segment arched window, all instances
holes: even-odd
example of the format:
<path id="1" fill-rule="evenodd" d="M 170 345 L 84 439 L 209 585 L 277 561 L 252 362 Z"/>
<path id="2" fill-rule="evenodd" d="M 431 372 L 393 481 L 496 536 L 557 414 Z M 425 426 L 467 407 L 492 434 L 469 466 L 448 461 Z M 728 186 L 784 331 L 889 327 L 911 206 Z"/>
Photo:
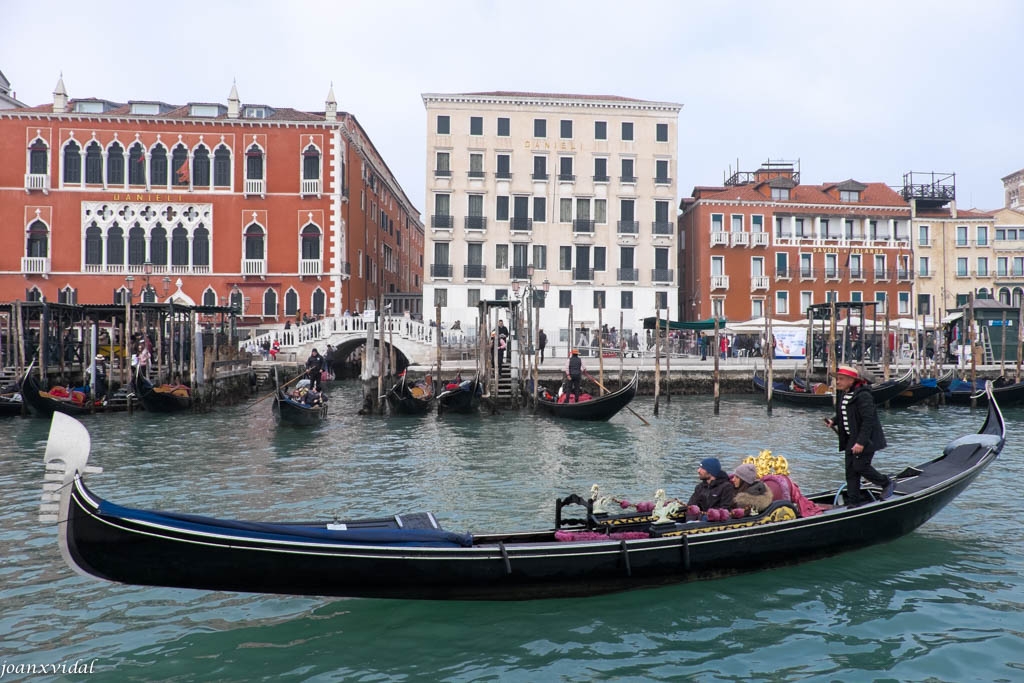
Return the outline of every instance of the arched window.
<path id="1" fill-rule="evenodd" d="M 125 176 L 124 172 L 125 168 L 124 152 L 123 148 L 119 143 L 115 141 L 108 147 L 107 156 L 107 184 L 113 186 L 123 186 L 125 182 Z"/>
<path id="2" fill-rule="evenodd" d="M 210 157 L 209 150 L 204 145 L 200 145 L 195 150 L 193 154 L 192 170 L 193 174 L 193 185 L 197 187 L 210 187 Z"/>
<path id="3" fill-rule="evenodd" d="M 203 293 L 202 304 L 204 306 L 217 306 L 217 294 L 213 289 L 208 287 Z"/>
<path id="4" fill-rule="evenodd" d="M 171 248 L 171 266 L 187 266 L 189 263 L 189 250 L 187 229 L 180 225 L 172 231 Z"/>
<path id="5" fill-rule="evenodd" d="M 165 228 L 160 223 L 156 223 L 150 232 L 150 260 L 153 265 L 164 266 L 168 266 L 168 255 L 167 232 Z"/>
<path id="6" fill-rule="evenodd" d="M 123 266 L 125 262 L 124 230 L 115 223 L 107 232 L 107 257 L 106 261 L 107 265 L 118 265 Z"/>
<path id="7" fill-rule="evenodd" d="M 136 143 L 130 148 L 128 166 L 128 176 L 130 185 L 146 185 L 146 168 L 145 149 L 140 143 Z"/>
<path id="8" fill-rule="evenodd" d="M 990 299 L 991 297 L 987 288 L 979 288 L 977 295 L 977 299 Z"/>
<path id="9" fill-rule="evenodd" d="M 138 222 L 129 230 L 128 239 L 128 261 L 129 265 L 142 265 L 146 262 L 145 235 L 145 231 Z"/>
<path id="10" fill-rule="evenodd" d="M 246 179 L 251 180 L 262 180 L 264 176 L 263 152 L 257 144 L 252 144 L 246 152 Z"/>
<path id="11" fill-rule="evenodd" d="M 236 289 L 230 293 L 230 306 L 234 309 L 237 314 L 244 314 L 244 299 L 240 290 Z"/>
<path id="12" fill-rule="evenodd" d="M 26 301 L 31 302 L 39 302 L 43 300 L 42 292 L 35 286 L 30 289 L 26 290 Z"/>
<path id="13" fill-rule="evenodd" d="M 1024 289 L 1017 287 L 1014 288 L 1012 293 L 1011 304 L 1013 307 L 1020 308 L 1024 299 Z"/>
<path id="14" fill-rule="evenodd" d="M 99 144 L 94 140 L 86 147 L 85 172 L 85 182 L 88 184 L 103 184 L 103 169 L 102 150 Z"/>
<path id="15" fill-rule="evenodd" d="M 313 224 L 307 224 L 301 231 L 301 259 L 315 260 L 320 258 L 320 241 L 321 233 L 319 228 Z"/>
<path id="16" fill-rule="evenodd" d="M 157 294 L 155 288 L 151 285 L 148 286 L 145 286 L 143 290 L 140 294 L 142 302 L 147 303 L 157 303 Z"/>
<path id="17" fill-rule="evenodd" d="M 151 186 L 166 187 L 168 183 L 168 161 L 166 148 L 158 143 L 152 150 L 150 157 Z"/>
<path id="18" fill-rule="evenodd" d="M 64 150 L 63 182 L 66 184 L 80 184 L 82 176 L 81 173 L 81 148 L 73 139 L 65 145 Z"/>
<path id="19" fill-rule="evenodd" d="M 1010 289 L 1003 287 L 998 292 L 998 299 L 1002 304 L 1010 305 L 1011 299 Z"/>
<path id="20" fill-rule="evenodd" d="M 172 156 L 171 165 L 174 170 L 174 174 L 172 184 L 175 186 L 189 186 L 189 176 L 188 151 L 184 146 L 179 144 L 173 149 Z"/>
<path id="21" fill-rule="evenodd" d="M 58 303 L 67 304 L 77 304 L 77 289 L 68 286 L 58 291 Z"/>
<path id="22" fill-rule="evenodd" d="M 245 231 L 245 258 L 252 260 L 260 260 L 264 259 L 264 230 L 258 225 L 254 223 L 248 226 Z"/>
<path id="23" fill-rule="evenodd" d="M 194 266 L 210 266 L 209 253 L 209 232 L 202 223 L 193 232 L 192 248 L 193 256 L 192 262 Z"/>
<path id="24" fill-rule="evenodd" d="M 325 312 L 326 297 L 324 292 L 321 288 L 317 288 L 314 292 L 312 298 L 312 315 L 323 315 Z"/>
<path id="25" fill-rule="evenodd" d="M 48 231 L 46 225 L 41 221 L 37 220 L 30 224 L 28 231 L 26 249 L 26 256 L 31 257 L 44 258 L 49 256 L 48 249 Z"/>
<path id="26" fill-rule="evenodd" d="M 298 314 L 299 308 L 298 304 L 299 300 L 298 294 L 294 289 L 290 288 L 285 295 L 285 316 L 290 318 L 295 316 Z"/>
<path id="27" fill-rule="evenodd" d="M 231 156 L 230 151 L 226 145 L 221 144 L 216 149 L 214 155 L 214 187 L 231 187 Z"/>
<path id="28" fill-rule="evenodd" d="M 48 173 L 48 154 L 49 150 L 47 144 L 41 138 L 36 138 L 31 144 L 29 148 L 29 174 L 43 175 Z"/>
<path id="29" fill-rule="evenodd" d="M 263 301 L 263 316 L 277 316 L 278 298 L 276 292 L 272 289 L 267 289 L 264 294 Z"/>
<path id="30" fill-rule="evenodd" d="M 101 266 L 103 262 L 102 237 L 102 231 L 94 221 L 86 230 L 85 249 L 85 265 Z"/>
<path id="31" fill-rule="evenodd" d="M 320 155 L 319 151 L 314 145 L 310 144 L 303 152 L 303 180 L 317 180 L 320 176 Z"/>

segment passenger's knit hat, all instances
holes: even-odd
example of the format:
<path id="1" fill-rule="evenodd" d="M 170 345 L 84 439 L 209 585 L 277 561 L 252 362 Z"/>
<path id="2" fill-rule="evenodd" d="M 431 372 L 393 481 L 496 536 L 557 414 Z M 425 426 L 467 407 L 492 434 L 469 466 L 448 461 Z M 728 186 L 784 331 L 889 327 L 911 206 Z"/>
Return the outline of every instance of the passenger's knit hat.
<path id="1" fill-rule="evenodd" d="M 744 482 L 749 485 L 754 483 L 757 479 L 757 474 L 755 466 L 748 463 L 739 465 L 732 474 Z"/>
<path id="2" fill-rule="evenodd" d="M 700 466 L 712 476 L 716 478 L 720 477 L 723 473 L 723 472 L 719 459 L 712 457 L 701 459 Z"/>

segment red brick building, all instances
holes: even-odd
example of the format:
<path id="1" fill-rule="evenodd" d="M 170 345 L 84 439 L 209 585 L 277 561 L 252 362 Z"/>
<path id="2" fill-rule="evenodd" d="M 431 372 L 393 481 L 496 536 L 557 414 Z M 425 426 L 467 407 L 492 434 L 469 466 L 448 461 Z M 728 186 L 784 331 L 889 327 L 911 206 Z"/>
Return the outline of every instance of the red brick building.
<path id="1" fill-rule="evenodd" d="M 306 314 L 335 315 L 364 308 L 367 300 L 384 293 L 417 312 L 422 288 L 423 225 L 416 210 L 353 115 L 338 111 L 332 88 L 321 113 L 241 102 L 233 85 L 227 103 L 168 104 L 160 101 L 114 102 L 97 98 L 69 99 L 61 79 L 51 104 L 0 111 L 0 252 L 0 300 L 37 299 L 75 303 L 123 302 L 130 292 L 149 301 L 175 298 L 186 303 L 239 306 L 243 324 L 267 324 Z"/>
<path id="2" fill-rule="evenodd" d="M 864 183 L 853 180 L 812 185 L 801 184 L 798 164 L 787 162 L 768 162 L 753 172 L 737 172 L 720 187 L 697 187 L 681 204 L 680 229 L 681 233 L 679 315 L 682 320 L 702 320 L 715 315 L 738 321 L 764 316 L 792 320 L 805 319 L 807 305 L 829 301 L 879 301 L 878 315 L 887 310 L 891 316 L 912 315 L 911 209 L 901 195 L 882 183 Z"/>

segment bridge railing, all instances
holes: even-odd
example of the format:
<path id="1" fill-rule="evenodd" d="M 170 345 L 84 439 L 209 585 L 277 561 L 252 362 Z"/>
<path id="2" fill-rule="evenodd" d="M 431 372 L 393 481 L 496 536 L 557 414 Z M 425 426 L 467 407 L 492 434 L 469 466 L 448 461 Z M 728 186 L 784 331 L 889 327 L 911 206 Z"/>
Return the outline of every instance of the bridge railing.
<path id="1" fill-rule="evenodd" d="M 275 339 L 279 340 L 281 348 L 294 347 L 328 338 L 336 334 L 360 334 L 365 335 L 368 323 L 362 316 L 344 316 L 342 317 L 329 317 L 285 329 L 273 330 L 239 343 L 239 349 L 245 349 L 251 341 L 259 349 L 264 342 L 272 344 Z M 386 316 L 381 319 L 385 338 L 390 334 L 400 338 L 432 346 L 437 344 L 437 328 L 404 316 Z M 441 330 L 441 346 L 464 346 L 471 345 L 476 342 L 462 330 Z"/>

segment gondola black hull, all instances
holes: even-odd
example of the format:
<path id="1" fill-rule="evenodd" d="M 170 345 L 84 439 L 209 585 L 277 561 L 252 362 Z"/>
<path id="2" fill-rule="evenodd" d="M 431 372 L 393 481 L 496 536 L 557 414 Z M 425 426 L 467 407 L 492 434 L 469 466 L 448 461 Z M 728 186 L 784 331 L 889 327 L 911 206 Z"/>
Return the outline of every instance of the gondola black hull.
<path id="1" fill-rule="evenodd" d="M 0 397 L 0 417 L 7 416 L 17 416 L 22 414 L 23 406 L 23 401 L 12 398 L 4 397 Z"/>
<path id="2" fill-rule="evenodd" d="M 940 457 L 899 474 L 895 497 L 852 508 L 836 507 L 815 516 L 757 523 L 756 518 L 718 523 L 696 522 L 671 525 L 681 535 L 557 542 L 554 530 L 469 536 L 440 530 L 364 529 L 360 523 L 272 524 L 226 520 L 124 508 L 102 500 L 87 489 L 80 477 L 88 457 L 88 434 L 78 422 L 56 415 L 47 449 L 47 464 L 65 463 L 57 520 L 62 556 L 70 566 L 85 574 L 121 583 L 230 591 L 333 596 L 439 599 L 526 599 L 590 595 L 758 570 L 801 562 L 890 541 L 913 531 L 955 498 L 999 455 L 1005 439 L 1002 417 L 993 400 L 982 432 L 952 441 Z M 812 497 L 819 502 L 832 502 L 834 491 Z"/>
<path id="3" fill-rule="evenodd" d="M 327 414 L 327 403 L 316 405 L 307 405 L 296 402 L 279 393 L 274 399 L 273 411 L 280 423 L 297 426 L 314 426 L 320 424 Z"/>
<path id="4" fill-rule="evenodd" d="M 638 384 L 638 373 L 635 373 L 629 383 L 617 391 L 585 401 L 560 403 L 539 398 L 538 405 L 541 410 L 555 417 L 583 421 L 606 421 L 613 417 L 630 403 L 635 396 Z"/>
<path id="5" fill-rule="evenodd" d="M 94 410 L 90 408 L 88 402 L 80 404 L 68 399 L 61 399 L 48 396 L 41 389 L 35 377 L 30 373 L 23 379 L 21 391 L 23 399 L 31 414 L 38 417 L 49 418 L 56 412 L 58 412 L 76 417 L 88 415 L 94 412 L 103 412 L 107 406 L 96 405 Z"/>
<path id="6" fill-rule="evenodd" d="M 819 393 L 781 389 L 776 382 L 772 392 L 773 399 L 790 404 L 807 407 L 833 408 L 833 393 Z M 884 404 L 908 389 L 912 382 L 912 373 L 908 372 L 900 378 L 872 385 L 871 390 L 872 397 L 876 405 Z M 755 372 L 753 379 L 753 385 L 757 392 L 766 394 L 766 381 L 761 373 Z"/>
<path id="7" fill-rule="evenodd" d="M 386 399 L 389 405 L 392 414 L 412 416 L 419 416 L 428 413 L 433 406 L 434 402 L 434 396 L 430 394 L 420 398 L 415 397 L 409 394 L 403 387 L 397 385 L 389 390 L 386 395 Z"/>
<path id="8" fill-rule="evenodd" d="M 451 390 L 446 390 L 437 395 L 438 410 L 439 414 L 449 413 L 472 414 L 479 412 L 481 397 L 479 380 L 474 380 L 467 385 Z"/>
<path id="9" fill-rule="evenodd" d="M 1018 405 L 1024 403 L 1024 381 L 1000 387 L 995 387 L 992 393 L 1001 406 Z M 977 396 L 977 405 L 983 406 L 987 404 L 987 397 L 982 389 L 972 390 L 950 390 L 945 393 L 946 404 L 971 406 L 972 396 Z"/>
<path id="10" fill-rule="evenodd" d="M 181 396 L 175 395 L 170 392 L 157 392 L 155 386 L 144 377 L 138 375 L 135 380 L 136 395 L 146 411 L 164 413 L 180 412 L 190 409 L 192 405 L 191 395 Z"/>

